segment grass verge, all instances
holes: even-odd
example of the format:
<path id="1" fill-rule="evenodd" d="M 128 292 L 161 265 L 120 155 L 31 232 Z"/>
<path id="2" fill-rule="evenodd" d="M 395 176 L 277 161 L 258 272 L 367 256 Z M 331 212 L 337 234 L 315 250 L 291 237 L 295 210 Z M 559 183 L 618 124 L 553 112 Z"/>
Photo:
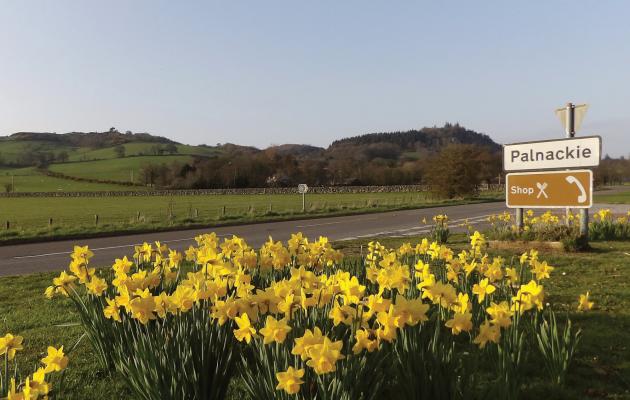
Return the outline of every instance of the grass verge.
<path id="1" fill-rule="evenodd" d="M 240 224 L 359 214 L 388 211 L 486 202 L 500 200 L 495 193 L 486 193 L 474 199 L 455 200 L 433 199 L 426 193 L 361 193 L 357 194 L 315 194 L 308 196 L 305 213 L 301 209 L 301 195 L 239 195 L 185 196 L 146 196 L 67 198 L 0 198 L 0 236 L 0 243 L 12 243 L 132 233 L 173 230 L 202 227 L 213 227 Z"/>

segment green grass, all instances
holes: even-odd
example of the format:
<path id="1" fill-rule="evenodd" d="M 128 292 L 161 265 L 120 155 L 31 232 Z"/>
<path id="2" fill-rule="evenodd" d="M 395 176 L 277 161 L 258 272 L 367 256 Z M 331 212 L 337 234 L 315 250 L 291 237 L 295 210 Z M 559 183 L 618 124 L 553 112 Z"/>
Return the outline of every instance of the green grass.
<path id="1" fill-rule="evenodd" d="M 114 150 L 114 146 L 101 148 L 79 147 L 66 145 L 49 141 L 39 141 L 35 140 L 21 141 L 0 139 L 0 163 L 16 163 L 24 153 L 28 151 L 43 152 L 51 152 L 56 155 L 64 151 L 68 154 L 69 161 L 84 161 L 110 159 L 114 159 L 118 157 Z M 124 144 L 126 156 L 148 155 L 152 154 L 152 148 L 156 145 L 165 146 L 161 143 L 149 142 L 133 142 Z M 219 150 L 215 148 L 178 144 L 177 147 L 179 155 L 186 155 L 209 156 L 216 155 Z"/>
<path id="2" fill-rule="evenodd" d="M 118 158 L 113 146 L 99 149 L 82 148 L 76 149 L 69 157 L 69 161 L 103 160 L 104 159 L 114 159 Z M 124 144 L 125 152 L 125 156 L 149 155 L 152 151 L 152 147 L 158 143 L 144 142 L 133 142 Z M 209 156 L 216 154 L 217 150 L 212 148 L 203 147 L 179 144 L 181 145 L 177 145 L 179 155 L 186 155 Z M 158 145 L 164 146 L 162 143 Z"/>
<path id="3" fill-rule="evenodd" d="M 145 196 L 60 198 L 0 198 L 0 226 L 4 227 L 6 221 L 10 221 L 10 230 L 0 229 L 0 241 L 23 239 L 36 239 L 41 240 L 51 237 L 74 236 L 113 232 L 127 232 L 166 229 L 202 225 L 209 226 L 221 224 L 320 216 L 371 212 L 439 205 L 452 205 L 493 199 L 493 193 L 485 194 L 483 198 L 468 200 L 443 200 L 430 198 L 426 193 L 363 193 L 359 194 L 312 194 L 307 196 L 307 213 L 302 213 L 302 199 L 300 195 L 201 195 L 179 196 Z M 95 226 L 95 214 L 99 215 L 99 225 Z M 49 226 L 49 218 L 53 218 L 53 227 Z"/>
<path id="4" fill-rule="evenodd" d="M 134 177 L 134 182 L 139 182 L 139 172 L 143 165 L 154 163 L 152 164 L 170 163 L 175 161 L 188 162 L 192 160 L 192 156 L 182 155 L 164 155 L 162 156 L 144 156 L 120 158 L 113 160 L 105 160 L 65 163 L 59 164 L 53 164 L 48 167 L 50 171 L 61 173 L 68 176 L 90 179 L 109 181 L 129 182 L 131 178 L 131 172 L 133 169 Z"/>
<path id="5" fill-rule="evenodd" d="M 527 356 L 526 381 L 533 382 L 522 390 L 523 399 L 547 398 L 552 399 L 588 399 L 593 398 L 630 399 L 630 275 L 630 242 L 593 242 L 594 252 L 575 254 L 541 252 L 541 257 L 557 268 L 545 288 L 555 309 L 561 311 L 569 311 L 575 324 L 583 330 L 582 342 L 569 375 L 567 389 L 561 390 L 545 385 L 540 381 L 541 367 L 531 355 Z M 41 295 L 55 273 L 43 273 L 25 276 L 0 278 L 0 333 L 10 332 L 24 336 L 26 349 L 20 356 L 24 373 L 28 372 L 49 345 L 72 347 L 82 334 L 77 315 L 69 301 L 63 299 L 47 300 Z M 71 360 L 65 381 L 64 399 L 102 399 L 127 398 L 128 394 L 116 375 L 109 376 L 99 369 L 97 360 L 88 343 L 84 340 L 70 355 Z M 596 304 L 594 311 L 582 314 L 574 312 L 578 295 L 588 289 Z M 353 241 L 336 244 L 348 255 L 358 255 L 362 245 L 364 249 L 368 241 Z M 455 235 L 453 248 L 461 248 L 465 245 L 463 235 Z M 402 239 L 383 239 L 383 243 L 389 246 L 398 246 Z M 510 257 L 510 253 L 492 253 Z M 413 244 L 418 238 L 410 238 Z M 234 399 L 243 397 L 229 396 Z"/>
<path id="6" fill-rule="evenodd" d="M 630 204 L 630 190 L 627 191 L 614 193 L 612 194 L 600 194 L 595 196 L 594 200 L 597 202 L 607 203 L 622 204 Z"/>
<path id="7" fill-rule="evenodd" d="M 5 191 L 5 185 L 13 183 L 15 192 L 57 192 L 62 191 L 66 192 L 79 191 L 100 191 L 139 190 L 136 188 L 122 185 L 85 182 L 71 180 L 47 176 L 39 172 L 33 167 L 28 167 L 24 168 L 0 168 L 0 191 Z"/>
<path id="8" fill-rule="evenodd" d="M 69 156 L 75 152 L 76 148 L 52 142 L 44 141 L 24 141 L 4 140 L 0 140 L 0 159 L 5 163 L 14 163 L 19 161 L 21 155 L 28 151 L 45 152 L 51 152 L 56 155 L 65 150 Z"/>

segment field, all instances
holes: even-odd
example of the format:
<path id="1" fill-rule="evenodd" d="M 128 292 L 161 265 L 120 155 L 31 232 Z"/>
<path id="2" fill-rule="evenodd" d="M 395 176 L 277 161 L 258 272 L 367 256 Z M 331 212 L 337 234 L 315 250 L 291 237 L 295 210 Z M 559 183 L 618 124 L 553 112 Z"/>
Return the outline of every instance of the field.
<path id="1" fill-rule="evenodd" d="M 630 399 L 630 311 L 630 290 L 627 283 L 630 278 L 630 265 L 627 261 L 630 253 L 630 242 L 599 242 L 593 244 L 594 249 L 591 253 L 571 254 L 541 252 L 541 258 L 547 260 L 556 268 L 545 288 L 559 313 L 569 312 L 574 323 L 583 330 L 583 339 L 569 374 L 567 388 L 562 391 L 540 382 L 540 365 L 530 356 L 526 361 L 527 386 L 522 388 L 521 395 L 523 399 L 534 399 L 544 396 L 551 399 L 589 399 L 593 398 Z M 55 274 L 47 273 L 18 277 L 0 278 L 0 332 L 9 331 L 25 336 L 26 344 L 21 364 L 31 368 L 47 345 L 64 346 L 70 350 L 83 334 L 77 316 L 67 300 L 57 299 L 52 301 L 44 299 L 43 292 Z M 72 399 L 105 399 L 129 397 L 116 375 L 110 376 L 98 368 L 97 360 L 88 342 L 84 340 L 69 354 L 71 359 L 65 380 L 66 391 L 63 398 Z M 582 314 L 574 312 L 578 295 L 583 288 L 589 289 L 596 304 L 594 311 Z M 367 241 L 353 241 L 336 244 L 347 255 L 358 255 L 360 246 L 365 247 Z M 465 247 L 468 239 L 459 234 L 450 241 L 455 249 Z M 229 399 L 243 399 L 237 383 L 232 389 Z M 401 239 L 383 239 L 383 244 L 394 247 L 400 245 Z"/>
<path id="2" fill-rule="evenodd" d="M 62 152 L 66 152 L 68 156 L 68 161 L 82 161 L 112 159 L 118 158 L 113 146 L 101 148 L 79 147 L 75 147 L 60 143 L 41 140 L 0 140 L 0 161 L 7 163 L 16 163 L 25 152 L 50 152 L 56 155 Z M 123 144 L 126 156 L 133 156 L 153 154 L 153 148 L 156 144 L 165 145 L 153 142 L 131 142 Z M 210 156 L 217 153 L 217 149 L 203 146 L 196 146 L 181 144 L 176 144 L 178 154 L 186 155 Z"/>
<path id="3" fill-rule="evenodd" d="M 108 147 L 106 148 L 98 149 L 80 148 L 75 150 L 69 156 L 69 161 L 82 161 L 93 160 L 114 159 L 118 157 L 113 147 Z M 147 155 L 152 153 L 152 148 L 157 143 L 137 142 L 132 142 L 122 145 L 125 149 L 125 156 L 132 156 Z M 179 154 L 184 155 L 189 155 L 208 156 L 216 154 L 216 150 L 211 148 L 179 144 L 180 145 L 176 145 Z"/>
<path id="4" fill-rule="evenodd" d="M 603 193 L 595 196 L 595 201 L 600 202 L 606 203 L 623 204 L 630 204 L 630 189 L 625 191 L 621 191 L 609 194 Z"/>
<path id="5" fill-rule="evenodd" d="M 313 194 L 306 197 L 306 213 L 302 213 L 302 197 L 298 195 L 247 195 L 147 196 L 60 198 L 0 198 L 0 222 L 3 228 L 8 220 L 11 228 L 0 230 L 0 241 L 35 238 L 42 239 L 52 237 L 109 232 L 126 232 L 163 229 L 199 225 L 211 225 L 278 219 L 285 219 L 306 216 L 335 215 L 450 204 L 496 199 L 496 194 L 486 193 L 479 199 L 461 201 L 435 199 L 426 193 L 363 193 L 359 194 Z M 95 215 L 99 215 L 96 227 Z M 51 217 L 54 224 L 49 225 Z"/>
<path id="6" fill-rule="evenodd" d="M 32 140 L 24 141 L 0 140 L 0 157 L 4 163 L 16 163 L 22 155 L 28 151 L 51 152 L 56 155 L 63 151 L 69 154 L 69 155 L 76 151 L 76 148 L 69 146 L 53 142 Z"/>
<path id="7" fill-rule="evenodd" d="M 131 187 L 123 185 L 85 182 L 53 177 L 45 175 L 39 172 L 33 167 L 27 167 L 23 168 L 0 168 L 0 191 L 6 191 L 6 185 L 14 184 L 14 192 L 56 192 L 61 191 L 65 192 L 80 191 L 103 191 L 138 190 L 138 187 Z"/>
<path id="8" fill-rule="evenodd" d="M 130 182 L 133 170 L 134 182 L 139 182 L 139 172 L 142 167 L 147 164 L 158 164 L 176 162 L 174 161 L 188 162 L 192 160 L 192 157 L 187 155 L 163 155 L 161 156 L 147 156 L 127 157 L 110 160 L 104 160 L 54 164 L 49 166 L 50 171 L 61 173 L 65 175 L 87 179 L 93 179 L 107 181 Z"/>

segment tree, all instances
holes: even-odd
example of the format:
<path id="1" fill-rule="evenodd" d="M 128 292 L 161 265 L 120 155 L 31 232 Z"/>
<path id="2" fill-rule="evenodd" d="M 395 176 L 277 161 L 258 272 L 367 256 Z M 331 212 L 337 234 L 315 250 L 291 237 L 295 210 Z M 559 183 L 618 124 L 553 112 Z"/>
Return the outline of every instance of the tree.
<path id="1" fill-rule="evenodd" d="M 157 144 L 152 146 L 151 147 L 151 153 L 154 155 L 163 155 L 164 151 L 164 149 L 161 145 Z"/>
<path id="2" fill-rule="evenodd" d="M 56 158 L 58 162 L 64 163 L 68 161 L 69 157 L 68 152 L 64 150 L 58 153 Z"/>
<path id="3" fill-rule="evenodd" d="M 117 157 L 120 158 L 121 158 L 125 157 L 126 151 L 125 147 L 122 145 L 118 145 L 114 147 L 114 152 L 115 152 Z"/>
<path id="4" fill-rule="evenodd" d="M 447 198 L 472 195 L 476 193 L 478 186 L 482 180 L 479 175 L 480 165 L 479 156 L 479 151 L 475 146 L 469 145 L 453 144 L 447 146 L 429 161 L 425 178 L 435 192 Z"/>
<path id="5" fill-rule="evenodd" d="M 178 149 L 176 145 L 172 143 L 168 143 L 164 148 L 164 151 L 169 154 L 174 154 L 178 153 Z"/>

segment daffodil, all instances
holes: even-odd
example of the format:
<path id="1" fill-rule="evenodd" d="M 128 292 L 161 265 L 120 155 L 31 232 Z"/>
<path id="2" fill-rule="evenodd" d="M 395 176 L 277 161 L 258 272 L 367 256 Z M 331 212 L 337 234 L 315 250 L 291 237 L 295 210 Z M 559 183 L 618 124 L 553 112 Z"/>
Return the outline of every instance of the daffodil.
<path id="1" fill-rule="evenodd" d="M 304 383 L 302 379 L 304 375 L 305 371 L 304 369 L 294 369 L 293 367 L 289 367 L 286 372 L 277 372 L 276 377 L 278 381 L 278 385 L 276 386 L 276 390 L 283 390 L 289 394 L 294 394 L 298 393 L 300 389 L 300 385 Z"/>
<path id="2" fill-rule="evenodd" d="M 479 333 L 477 337 L 473 341 L 473 343 L 478 344 L 481 349 L 485 347 L 488 342 L 498 343 L 501 334 L 500 327 L 496 325 L 492 325 L 489 321 L 485 321 L 480 327 Z"/>
<path id="3" fill-rule="evenodd" d="M 587 311 L 592 309 L 594 305 L 594 302 L 590 301 L 589 296 L 590 298 L 590 294 L 587 290 L 586 294 L 581 294 L 579 297 L 578 304 L 578 308 L 577 306 L 578 311 Z"/>
<path id="4" fill-rule="evenodd" d="M 311 349 L 316 345 L 323 343 L 324 337 L 319 327 L 315 327 L 313 330 L 307 329 L 302 337 L 295 339 L 295 343 L 292 349 L 291 354 L 300 356 L 303 361 L 309 358 L 309 354 Z"/>
<path id="5" fill-rule="evenodd" d="M 105 306 L 103 310 L 104 316 L 108 319 L 112 319 L 115 321 L 120 322 L 121 320 L 119 309 L 118 305 L 117 305 L 116 301 L 108 298 L 104 299 L 106 300 L 107 306 Z"/>
<path id="6" fill-rule="evenodd" d="M 7 355 L 9 360 L 13 360 L 17 351 L 23 350 L 22 341 L 23 343 L 23 337 L 7 333 L 4 337 L 0 337 L 0 356 Z"/>
<path id="7" fill-rule="evenodd" d="M 340 353 L 343 346 L 343 341 L 338 341 L 332 342 L 329 338 L 324 336 L 323 342 L 312 346 L 308 353 L 310 360 L 306 363 L 319 375 L 335 371 L 336 369 L 336 362 L 341 359 L 346 358 Z"/>
<path id="8" fill-rule="evenodd" d="M 62 345 L 59 349 L 54 348 L 56 347 L 49 346 L 47 350 L 47 356 L 41 360 L 45 366 L 44 373 L 57 372 L 64 370 L 67 366 L 69 361 L 68 357 L 64 354 Z"/>
<path id="9" fill-rule="evenodd" d="M 278 343 L 282 343 L 285 341 L 287 334 L 291 331 L 291 327 L 287 323 L 286 319 L 277 320 L 272 316 L 267 316 L 265 326 L 258 332 L 264 337 L 263 343 L 267 344 L 275 342 Z"/>
<path id="10" fill-rule="evenodd" d="M 252 338 L 252 336 L 256 334 L 256 329 L 254 329 L 247 314 L 244 314 L 240 317 L 235 317 L 234 319 L 238 326 L 238 329 L 234 329 L 234 334 L 237 340 L 242 341 L 244 340 L 249 344 Z"/>
<path id="11" fill-rule="evenodd" d="M 479 284 L 474 284 L 472 290 L 473 294 L 478 295 L 478 303 L 482 303 L 486 295 L 489 295 L 495 292 L 496 287 L 490 284 L 488 278 L 480 280 Z"/>
<path id="12" fill-rule="evenodd" d="M 543 262 L 536 261 L 533 265 L 532 271 L 535 275 L 537 280 L 541 281 L 539 280 L 545 279 L 550 277 L 550 272 L 554 271 L 554 267 L 548 265 L 546 261 L 541 261 Z"/>
<path id="13" fill-rule="evenodd" d="M 486 308 L 486 312 L 490 315 L 491 319 L 490 322 L 502 328 L 506 328 L 510 326 L 512 322 L 511 319 L 514 313 L 511 309 L 507 301 L 504 301 L 499 304 L 492 302 L 490 306 Z"/>
<path id="14" fill-rule="evenodd" d="M 107 289 L 107 282 L 103 279 L 96 276 L 93 276 L 90 280 L 86 285 L 86 289 L 89 291 L 87 292 L 96 296 L 101 296 L 103 292 Z"/>
<path id="15" fill-rule="evenodd" d="M 471 330 L 473 326 L 471 319 L 473 314 L 469 313 L 455 313 L 452 319 L 446 320 L 445 326 L 451 329 L 453 335 L 457 335 L 462 332 L 466 332 Z"/>
<path id="16" fill-rule="evenodd" d="M 378 348 L 378 341 L 374 332 L 372 332 L 366 329 L 358 329 L 355 335 L 355 343 L 352 348 L 353 353 L 357 354 L 364 350 L 371 352 Z"/>
<path id="17" fill-rule="evenodd" d="M 154 313 L 155 307 L 155 303 L 154 299 L 152 295 L 148 289 L 142 290 L 138 289 L 134 294 L 134 297 L 130 300 L 129 305 L 129 309 L 133 318 L 134 318 L 143 324 L 147 324 L 151 320 L 155 319 L 156 317 Z"/>
<path id="18" fill-rule="evenodd" d="M 128 260 L 127 256 L 125 256 L 121 259 L 115 259 L 115 261 L 112 267 L 116 275 L 121 274 L 128 274 L 133 264 L 134 263 L 129 260 Z"/>

